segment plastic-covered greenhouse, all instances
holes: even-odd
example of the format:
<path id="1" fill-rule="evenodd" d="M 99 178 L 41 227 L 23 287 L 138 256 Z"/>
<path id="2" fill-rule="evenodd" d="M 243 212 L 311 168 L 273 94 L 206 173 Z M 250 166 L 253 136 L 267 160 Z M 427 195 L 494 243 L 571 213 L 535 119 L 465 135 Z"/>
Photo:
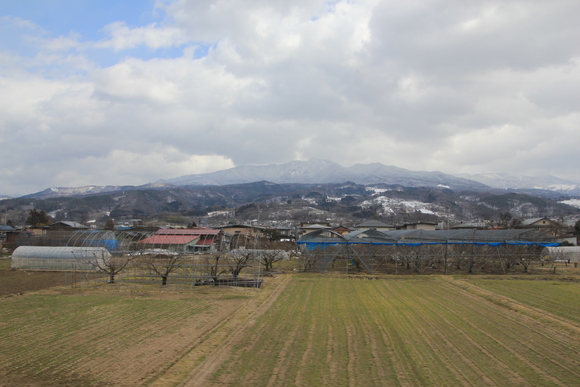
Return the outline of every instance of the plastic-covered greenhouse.
<path id="1" fill-rule="evenodd" d="M 547 259 L 553 261 L 557 261 L 571 263 L 571 262 L 576 263 L 580 262 L 580 246 L 559 246 L 557 247 L 545 247 L 541 254 Z"/>
<path id="2" fill-rule="evenodd" d="M 97 262 L 101 262 L 111 256 L 108 250 L 103 247 L 74 247 L 68 246 L 64 247 L 42 246 L 21 246 L 16 248 L 12 255 L 11 267 L 19 269 L 42 270 L 92 270 Z"/>

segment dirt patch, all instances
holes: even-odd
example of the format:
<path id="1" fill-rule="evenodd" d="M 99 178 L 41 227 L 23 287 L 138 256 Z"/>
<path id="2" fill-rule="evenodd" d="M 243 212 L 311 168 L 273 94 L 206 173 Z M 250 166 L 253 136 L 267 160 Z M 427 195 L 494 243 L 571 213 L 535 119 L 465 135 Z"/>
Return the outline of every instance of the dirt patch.
<path id="1" fill-rule="evenodd" d="M 62 286 L 65 282 L 65 275 L 61 272 L 42 272 L 30 271 L 8 270 L 0 270 L 0 297 L 4 296 L 20 294 L 46 289 L 57 286 Z"/>

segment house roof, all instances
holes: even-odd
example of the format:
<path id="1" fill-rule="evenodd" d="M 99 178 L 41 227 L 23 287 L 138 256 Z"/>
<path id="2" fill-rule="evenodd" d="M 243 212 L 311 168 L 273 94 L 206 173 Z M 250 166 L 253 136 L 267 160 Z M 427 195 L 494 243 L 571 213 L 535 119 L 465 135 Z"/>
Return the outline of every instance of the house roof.
<path id="1" fill-rule="evenodd" d="M 199 238 L 199 235 L 153 235 L 138 242 L 144 244 L 163 245 L 185 245 L 190 243 L 194 241 Z"/>
<path id="2" fill-rule="evenodd" d="M 71 221 L 60 221 L 50 225 L 49 227 L 57 227 L 63 225 L 70 228 L 81 229 L 87 229 L 88 227 L 84 225 L 77 222 Z"/>
<path id="3" fill-rule="evenodd" d="M 356 226 L 354 227 L 359 228 L 378 228 L 376 227 L 385 228 L 389 228 L 393 226 L 391 226 L 379 221 L 373 220 L 368 220 L 363 222 Z"/>
<path id="4" fill-rule="evenodd" d="M 331 226 L 330 226 L 323 224 L 309 224 L 299 227 L 302 229 L 310 229 L 314 230 L 325 229 L 331 229 Z"/>
<path id="5" fill-rule="evenodd" d="M 154 235 L 144 239 L 139 242 L 144 244 L 167 245 L 184 245 L 189 244 L 195 241 L 195 245 L 210 245 L 215 241 L 216 237 L 221 231 L 207 228 L 193 228 L 191 229 L 160 229 L 156 231 Z"/>
<path id="6" fill-rule="evenodd" d="M 360 229 L 362 230 L 353 231 L 345 235 L 344 237 L 349 240 L 357 238 L 383 240 L 395 241 L 395 239 L 391 237 L 387 236 L 387 234 L 383 232 L 372 229 Z"/>
<path id="7" fill-rule="evenodd" d="M 544 241 L 549 240 L 546 235 L 535 229 L 486 230 L 435 230 L 431 231 L 416 229 L 414 230 L 380 231 L 374 230 L 361 230 L 352 232 L 343 237 L 343 242 L 364 243 L 366 239 L 373 239 L 372 242 L 383 243 L 481 243 L 525 241 Z M 306 234 L 299 242 L 305 243 L 337 243 L 337 238 L 328 238 L 321 234 L 322 230 Z M 379 234 L 383 234 L 384 241 L 380 241 Z"/>
<path id="8" fill-rule="evenodd" d="M 220 229 L 235 228 L 248 228 L 260 230 L 264 230 L 267 228 L 260 226 L 256 226 L 240 224 L 231 224 L 233 225 L 228 225 L 216 227 Z"/>
<path id="9" fill-rule="evenodd" d="M 220 232 L 220 230 L 211 229 L 207 228 L 193 228 L 191 229 L 160 229 L 155 232 L 155 235 L 218 235 Z"/>

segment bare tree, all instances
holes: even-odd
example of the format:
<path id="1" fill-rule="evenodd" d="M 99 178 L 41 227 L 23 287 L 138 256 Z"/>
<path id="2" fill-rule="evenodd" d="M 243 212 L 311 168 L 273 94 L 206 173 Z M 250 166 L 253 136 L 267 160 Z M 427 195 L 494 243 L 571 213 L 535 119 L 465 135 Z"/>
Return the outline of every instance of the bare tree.
<path id="1" fill-rule="evenodd" d="M 497 258 L 497 262 L 501 269 L 504 274 L 506 274 L 507 270 L 512 269 L 518 262 L 518 257 L 510 247 L 512 246 L 507 245 L 503 245 L 495 248 L 497 253 L 493 256 Z"/>
<path id="2" fill-rule="evenodd" d="M 129 263 L 133 260 L 134 256 L 128 254 L 118 255 L 106 255 L 102 252 L 99 257 L 95 255 L 95 259 L 88 261 L 95 269 L 105 273 L 110 277 L 108 283 L 115 283 L 115 276 L 125 269 Z"/>
<path id="3" fill-rule="evenodd" d="M 523 245 L 521 246 L 516 246 L 518 255 L 518 261 L 522 266 L 524 268 L 524 272 L 529 272 L 534 264 L 540 260 L 540 247 L 536 246 L 529 246 Z"/>
<path id="4" fill-rule="evenodd" d="M 229 270 L 233 277 L 237 278 L 242 270 L 246 267 L 250 265 L 248 263 L 252 257 L 253 259 L 254 251 L 252 250 L 234 250 L 229 253 L 228 262 L 229 260 Z"/>
<path id="5" fill-rule="evenodd" d="M 166 285 L 168 280 L 169 275 L 178 269 L 184 264 L 186 259 L 183 255 L 177 254 L 156 254 L 145 258 L 145 262 L 146 266 L 150 271 L 154 273 L 162 279 L 162 285 Z"/>
<path id="6" fill-rule="evenodd" d="M 206 271 L 208 276 L 212 279 L 215 286 L 219 286 L 219 277 L 224 273 L 228 272 L 228 268 L 224 267 L 224 261 L 225 253 L 215 253 L 213 254 L 209 254 L 204 257 Z"/>
<path id="7" fill-rule="evenodd" d="M 293 249 L 295 246 L 286 242 L 272 241 L 263 241 L 260 245 L 261 249 L 263 249 L 259 251 L 260 258 L 260 262 L 264 267 L 266 271 L 271 271 L 273 267 L 273 264 L 280 261 L 289 259 L 288 250 Z"/>
<path id="8" fill-rule="evenodd" d="M 482 246 L 477 246 L 473 244 L 461 245 L 457 244 L 453 246 L 452 254 L 455 259 L 457 269 L 463 269 L 472 274 L 476 273 L 483 268 L 486 264 L 493 256 L 493 252 L 490 254 L 488 250 Z"/>
<path id="9" fill-rule="evenodd" d="M 420 274 L 424 273 L 427 268 L 431 266 L 434 262 L 439 252 L 438 252 L 434 246 L 424 245 L 422 246 L 399 246 L 398 249 L 406 263 L 408 268 L 412 267 L 414 271 Z"/>

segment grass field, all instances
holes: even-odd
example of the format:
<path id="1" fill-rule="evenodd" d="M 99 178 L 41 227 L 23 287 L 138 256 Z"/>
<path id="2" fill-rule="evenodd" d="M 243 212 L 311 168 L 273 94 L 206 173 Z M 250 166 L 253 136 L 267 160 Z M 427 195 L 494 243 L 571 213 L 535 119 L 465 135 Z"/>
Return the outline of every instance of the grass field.
<path id="1" fill-rule="evenodd" d="M 164 293 L 121 291 L 53 289 L 0 299 L 0 385 L 7 386 L 25 382 L 32 386 L 89 386 L 93 385 L 134 386 L 149 385 L 153 387 L 201 385 L 258 386 L 376 386 L 578 386 L 580 379 L 580 284 L 575 278 L 539 280 L 533 276 L 517 277 L 387 276 L 374 279 L 326 275 L 296 274 L 270 278 L 263 290 L 228 290 Z"/>
<path id="2" fill-rule="evenodd" d="M 190 294 L 168 293 L 85 291 L 65 290 L 34 293 L 0 299 L 0 385 L 13 386 L 28 383 L 41 386 L 84 386 L 91 385 L 130 386 L 143 385 L 161 373 L 174 362 L 190 350 L 200 340 L 229 316 L 247 297 L 243 294 L 228 292 L 198 293 L 194 296 Z"/>
<path id="3" fill-rule="evenodd" d="M 465 287 L 464 281 L 443 277 L 366 280 L 296 276 L 274 307 L 247 330 L 217 371 L 209 377 L 215 385 L 380 385 L 387 386 L 406 385 L 427 386 L 474 385 L 523 386 L 578 385 L 580 378 L 580 323 L 565 318 L 570 314 L 562 308 L 541 316 L 551 315 L 562 324 L 550 324 L 488 300 Z M 552 303 L 568 300 L 571 293 L 580 294 L 580 283 L 567 283 L 567 291 L 553 293 Z M 537 290 L 548 293 L 555 287 L 552 283 L 535 281 Z M 499 281 L 502 289 L 513 281 Z M 578 310 L 580 300 L 577 296 L 573 306 Z M 485 286 L 493 288 L 494 284 L 488 281 Z"/>

